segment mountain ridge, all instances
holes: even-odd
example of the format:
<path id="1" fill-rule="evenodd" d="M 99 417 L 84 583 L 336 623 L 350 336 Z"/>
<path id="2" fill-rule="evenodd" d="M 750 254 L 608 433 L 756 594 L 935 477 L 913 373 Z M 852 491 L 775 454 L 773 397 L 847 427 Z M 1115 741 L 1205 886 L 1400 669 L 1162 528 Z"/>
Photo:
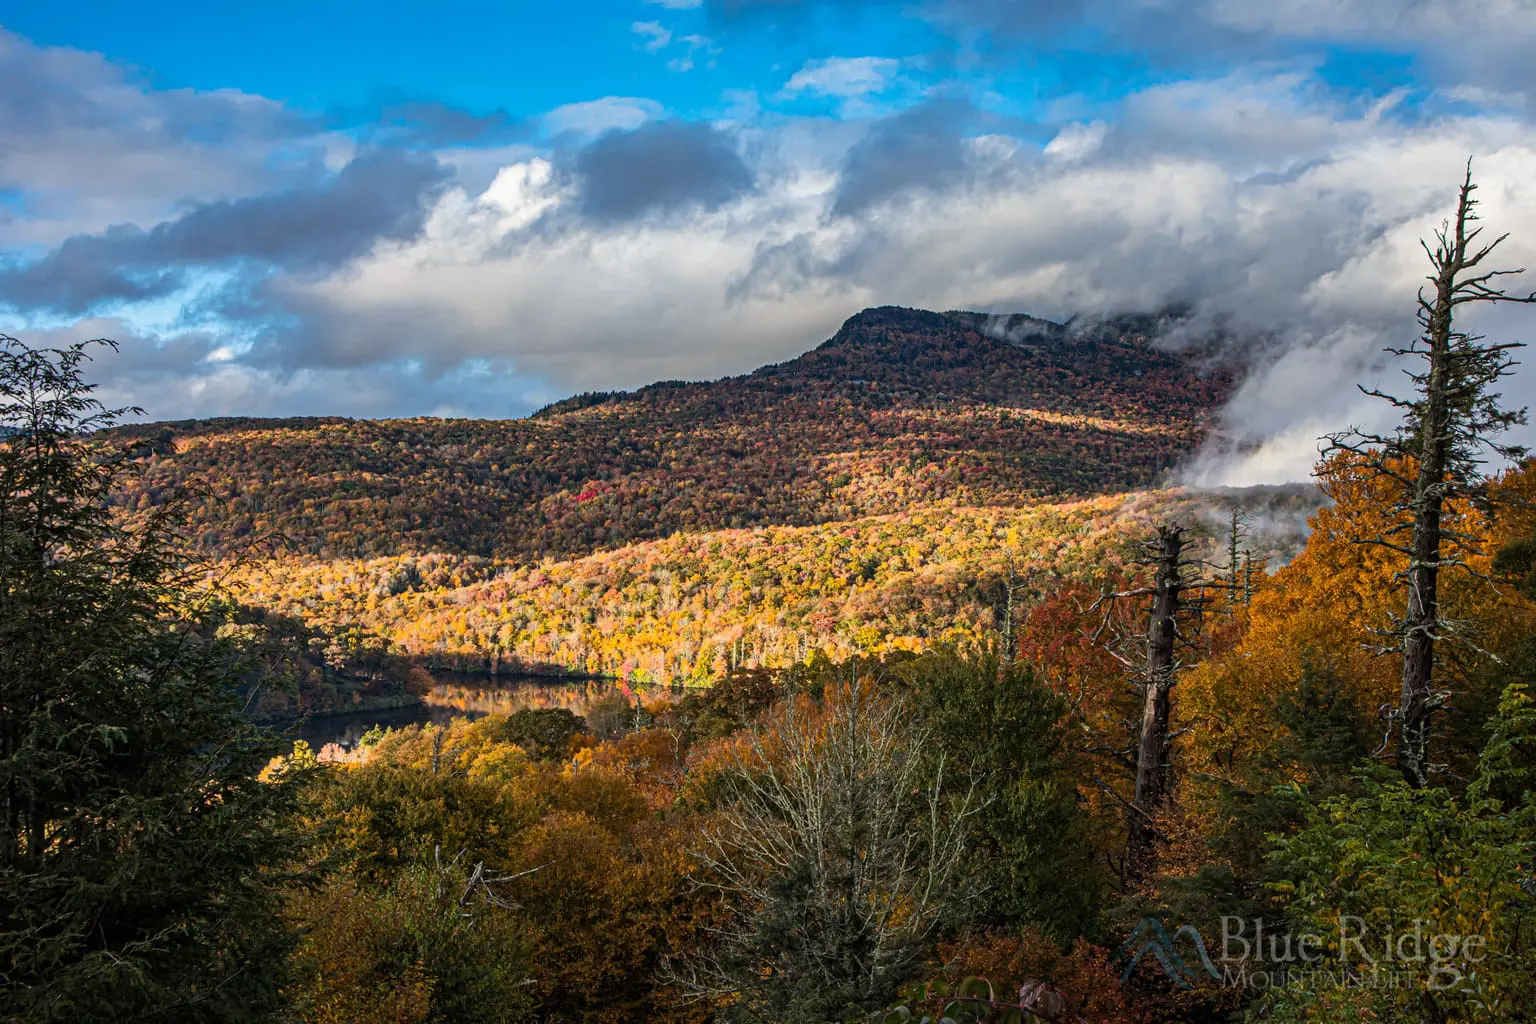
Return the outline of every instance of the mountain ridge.
<path id="1" fill-rule="evenodd" d="M 702 382 L 659 382 L 634 391 L 573 396 L 521 420 L 297 418 L 167 422 L 118 428 L 121 434 L 159 437 L 164 450 L 119 500 L 136 509 L 149 508 L 185 484 L 196 484 L 190 531 L 200 547 L 222 555 L 257 537 L 281 532 L 294 550 L 319 558 L 436 551 L 503 557 L 569 556 L 684 531 L 767 524 L 810 525 L 938 502 L 1003 505 L 1145 487 L 1199 443 L 1236 380 L 1230 371 L 1150 344 L 1145 322 L 1112 318 L 1085 331 L 1028 318 L 1035 335 L 1055 332 L 1063 344 L 1019 344 L 1005 339 L 1013 318 L 876 306 L 850 317 L 833 337 L 802 355 L 737 376 Z"/>

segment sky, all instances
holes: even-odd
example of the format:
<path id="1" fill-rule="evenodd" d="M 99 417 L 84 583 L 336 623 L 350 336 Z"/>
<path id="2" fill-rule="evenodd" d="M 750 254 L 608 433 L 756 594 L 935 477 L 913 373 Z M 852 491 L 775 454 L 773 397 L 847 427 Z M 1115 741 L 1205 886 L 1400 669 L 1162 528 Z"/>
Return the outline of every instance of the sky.
<path id="1" fill-rule="evenodd" d="M 1242 484 L 1304 478 L 1321 434 L 1384 416 L 1354 386 L 1397 380 L 1380 349 L 1412 338 L 1415 292 L 1426 268 L 1418 243 L 1445 217 L 1470 157 L 1491 228 L 1512 233 L 1501 254 L 1510 267 L 1536 262 L 1536 0 L 588 0 L 569 4 L 276 0 L 261 4 L 0 3 L 0 329 L 35 345 L 111 336 L 122 348 L 94 366 L 105 397 L 160 419 L 216 415 L 517 416 L 569 393 L 744 372 L 812 348 L 862 307 L 884 304 L 1067 316 L 1188 307 L 1200 327 L 1218 325 L 1249 374 L 1223 418 L 1223 442 L 1187 467 L 1194 482 Z M 1528 306 L 1479 310 L 1476 326 L 1499 341 L 1534 335 Z M 1522 370 L 1504 389 L 1512 405 L 1536 397 L 1536 374 Z"/>

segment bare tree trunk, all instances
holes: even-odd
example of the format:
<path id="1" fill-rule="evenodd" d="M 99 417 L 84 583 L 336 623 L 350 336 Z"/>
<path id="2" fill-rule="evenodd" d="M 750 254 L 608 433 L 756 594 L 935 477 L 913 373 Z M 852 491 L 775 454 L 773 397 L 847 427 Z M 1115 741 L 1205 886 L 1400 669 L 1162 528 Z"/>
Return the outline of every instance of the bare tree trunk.
<path id="1" fill-rule="evenodd" d="M 1418 466 L 1411 505 L 1413 516 L 1409 566 L 1406 574 L 1407 604 L 1402 630 L 1402 662 L 1397 759 L 1400 772 L 1411 787 L 1422 788 L 1429 784 L 1428 728 L 1436 703 L 1433 687 L 1434 647 L 1439 620 L 1438 581 L 1441 556 L 1443 506 L 1446 494 L 1452 429 L 1450 404 L 1453 318 L 1458 277 L 1466 265 L 1467 223 L 1471 211 L 1469 186 L 1462 186 L 1451 245 L 1447 246 L 1444 259 L 1437 261 L 1434 299 L 1429 303 L 1423 300 L 1427 364 L 1415 446 Z"/>
<path id="2" fill-rule="evenodd" d="M 1161 526 L 1157 532 L 1154 593 L 1147 638 L 1147 652 L 1144 670 L 1144 702 L 1136 764 L 1135 786 L 1130 825 L 1129 862 L 1133 876 L 1144 868 L 1153 840 L 1152 818 L 1166 800 L 1169 780 L 1170 738 L 1170 693 L 1174 678 L 1177 618 L 1182 606 L 1184 531 L 1176 526 Z"/>
<path id="3" fill-rule="evenodd" d="M 1411 788 L 1424 788 L 1430 781 L 1429 725 L 1445 696 L 1435 690 L 1435 647 L 1442 634 L 1454 636 L 1457 627 L 1440 616 L 1438 584 L 1442 568 L 1470 569 L 1465 556 L 1476 551 L 1476 540 L 1458 527 L 1453 498 L 1487 497 L 1485 463 L 1489 453 L 1508 460 L 1523 457 L 1526 449 L 1494 440 L 1509 428 L 1526 422 L 1525 410 L 1503 409 L 1491 386 L 1515 366 L 1508 354 L 1518 343 L 1486 344 L 1480 336 L 1456 328 L 1457 307 L 1471 303 L 1536 303 L 1536 294 L 1515 296 L 1498 287 L 1500 279 L 1524 271 L 1480 267 L 1507 236 L 1481 243 L 1470 164 L 1459 190 L 1455 218 L 1435 232 L 1434 245 L 1423 243 L 1433 271 L 1418 297 L 1420 336 L 1408 347 L 1386 349 L 1391 354 L 1420 361 L 1421 370 L 1407 370 L 1414 392 L 1404 398 L 1376 389 L 1361 389 L 1366 395 L 1387 401 L 1404 415 L 1401 426 L 1387 435 L 1352 430 L 1330 436 L 1330 452 L 1346 453 L 1375 478 L 1388 481 L 1401 497 L 1388 508 L 1401 524 L 1360 542 L 1383 546 L 1408 561 L 1398 578 L 1406 588 L 1405 614 L 1394 630 L 1402 657 L 1400 703 L 1393 715 L 1398 734 L 1396 756 L 1400 773 Z"/>
<path id="4" fill-rule="evenodd" d="M 1230 527 L 1228 541 L 1228 618 L 1235 618 L 1237 605 L 1241 602 L 1242 587 L 1240 575 L 1240 564 L 1242 533 L 1242 513 L 1235 507 L 1230 514 Z"/>
<path id="5" fill-rule="evenodd" d="M 1445 473 L 1444 446 L 1426 438 L 1425 451 L 1420 461 L 1415 496 L 1406 613 L 1404 619 L 1400 706 L 1401 719 L 1397 755 L 1400 772 L 1411 787 L 1422 788 L 1428 784 L 1428 726 L 1435 704 L 1433 681 L 1435 629 L 1439 621 L 1438 585 L 1443 497 L 1441 488 Z"/>

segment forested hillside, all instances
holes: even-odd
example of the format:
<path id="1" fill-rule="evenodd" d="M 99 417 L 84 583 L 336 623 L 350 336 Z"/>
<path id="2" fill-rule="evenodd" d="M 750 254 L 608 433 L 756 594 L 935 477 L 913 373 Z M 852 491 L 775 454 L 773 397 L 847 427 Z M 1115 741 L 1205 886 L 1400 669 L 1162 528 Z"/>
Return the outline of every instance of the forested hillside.
<path id="1" fill-rule="evenodd" d="M 1129 490 L 1147 485 L 1198 444 L 1233 383 L 1233 374 L 1203 357 L 1163 351 L 1149 343 L 1160 321 L 1128 316 L 1070 328 L 1035 319 L 885 308 L 866 310 L 849 320 L 833 338 L 801 357 L 742 376 L 707 383 L 661 382 L 631 393 L 577 396 L 519 420 L 212 420 L 122 427 L 116 435 L 153 438 L 161 451 L 117 499 L 131 509 L 147 510 L 185 487 L 193 491 L 190 533 L 205 551 L 222 556 L 272 541 L 288 553 L 329 559 L 440 553 L 514 559 L 570 556 L 684 532 L 771 524 L 813 525 L 931 505 L 993 505 Z"/>
<path id="2" fill-rule="evenodd" d="M 979 643 L 998 630 L 1011 588 L 1019 605 L 1046 593 L 1132 573 L 1136 544 L 1165 516 L 1199 525 L 1200 548 L 1213 559 L 1226 558 L 1231 512 L 1243 517 L 1242 558 L 1257 575 L 1284 562 L 1305 542 L 1307 517 L 1324 499 L 1314 487 L 1301 486 L 1225 492 L 1154 491 L 1016 508 L 928 507 L 812 527 L 771 527 L 686 534 L 569 559 L 530 563 L 441 554 L 322 561 L 292 558 L 262 561 L 240 569 L 230 582 L 246 601 L 300 621 L 320 634 L 338 635 L 359 627 L 401 654 L 437 667 L 466 671 L 555 671 L 616 676 L 640 682 L 704 685 L 734 669 L 787 668 L 817 655 L 835 660 L 920 650 L 938 642 Z"/>

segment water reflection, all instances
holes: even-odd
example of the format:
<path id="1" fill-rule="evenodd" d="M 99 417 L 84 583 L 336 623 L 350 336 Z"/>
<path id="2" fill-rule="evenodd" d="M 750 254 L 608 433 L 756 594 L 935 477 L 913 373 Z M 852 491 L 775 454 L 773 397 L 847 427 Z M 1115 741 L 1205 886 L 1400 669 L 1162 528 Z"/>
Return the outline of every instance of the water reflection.
<path id="1" fill-rule="evenodd" d="M 349 749 L 367 732 L 375 727 L 394 728 L 431 722 L 441 723 L 459 717 L 477 718 L 489 714 L 508 714 L 526 708 L 562 708 L 584 715 L 593 702 L 616 689 L 617 683 L 604 680 L 564 680 L 552 677 L 468 675 L 433 673 L 433 686 L 421 704 L 406 707 L 313 716 L 282 731 L 285 736 L 304 740 L 316 751 L 333 742 Z"/>

